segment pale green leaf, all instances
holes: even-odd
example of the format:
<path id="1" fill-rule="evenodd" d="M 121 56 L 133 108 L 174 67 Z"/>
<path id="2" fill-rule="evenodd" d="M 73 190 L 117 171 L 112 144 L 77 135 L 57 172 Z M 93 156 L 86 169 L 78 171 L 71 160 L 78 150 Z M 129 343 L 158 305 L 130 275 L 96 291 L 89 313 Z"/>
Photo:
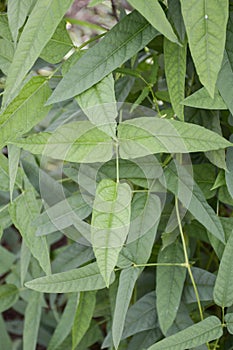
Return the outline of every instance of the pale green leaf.
<path id="1" fill-rule="evenodd" d="M 223 0 L 220 2 L 217 0 L 201 0 L 197 1 L 193 0 L 189 1 L 181 0 L 181 7 L 188 38 L 190 50 L 194 61 L 195 66 L 201 82 L 207 90 L 212 98 L 214 98 L 214 92 L 219 70 L 220 70 L 224 51 L 226 35 L 226 29 L 228 17 L 228 0 Z"/>
<path id="2" fill-rule="evenodd" d="M 115 139 L 116 129 L 116 118 L 118 113 L 117 108 L 115 97 L 114 84 L 114 79 L 111 73 L 98 83 L 78 96 L 76 99 L 79 105 L 84 112 L 92 123 L 97 126 L 106 133 Z"/>
<path id="3" fill-rule="evenodd" d="M 64 310 L 59 321 L 51 338 L 48 345 L 48 350 L 55 350 L 65 339 L 69 334 L 72 328 L 73 323 L 75 315 L 78 299 L 77 293 L 74 293 L 70 295 Z"/>
<path id="4" fill-rule="evenodd" d="M 8 142 L 22 135 L 27 132 L 40 121 L 43 119 L 49 110 L 49 108 L 43 106 L 48 97 L 50 93 L 50 88 L 48 87 L 48 83 L 46 79 L 42 77 L 33 77 L 22 89 L 20 93 L 8 106 L 0 115 L 1 120 L 0 123 L 0 146 L 1 148 Z"/>
<path id="5" fill-rule="evenodd" d="M 9 168 L 9 180 L 10 198 L 12 202 L 13 196 L 13 192 L 16 180 L 17 173 L 20 156 L 20 150 L 17 146 L 13 145 L 8 145 L 8 150 Z"/>
<path id="6" fill-rule="evenodd" d="M 83 267 L 65 272 L 59 273 L 44 277 L 38 278 L 29 282 L 25 284 L 27 288 L 33 289 L 39 291 L 51 293 L 64 293 L 73 292 L 88 291 L 102 289 L 106 286 L 106 284 L 101 275 L 98 267 L 96 263 L 92 263 Z M 110 283 L 112 283 L 114 279 L 114 274 L 112 274 Z"/>
<path id="7" fill-rule="evenodd" d="M 172 120 L 163 119 L 155 117 L 140 117 L 134 119 L 128 120 L 122 123 L 118 126 L 118 133 L 120 149 L 120 156 L 125 159 L 142 157 L 149 154 L 165 152 L 166 153 L 184 153 L 204 151 L 220 149 L 230 146 L 232 144 L 219 135 L 198 125 Z"/>
<path id="8" fill-rule="evenodd" d="M 55 64 L 61 61 L 66 54 L 72 49 L 73 45 L 70 37 L 67 31 L 66 26 L 66 21 L 62 20 L 56 29 L 56 30 L 52 37 L 44 48 L 40 55 L 41 58 L 50 63 Z"/>
<path id="9" fill-rule="evenodd" d="M 233 305 L 233 277 L 232 273 L 233 265 L 233 261 L 232 257 L 233 251 L 233 234 L 231 234 L 229 238 L 225 247 L 224 251 L 220 264 L 218 272 L 214 289 L 214 300 L 216 304 L 224 308 Z"/>
<path id="10" fill-rule="evenodd" d="M 11 32 L 9 27 L 8 18 L 7 14 L 5 13 L 0 13 L 0 36 L 5 39 L 9 41 L 12 41 L 12 37 Z"/>
<path id="11" fill-rule="evenodd" d="M 86 292 L 81 292 L 79 297 L 78 304 L 76 312 L 72 329 L 72 349 L 75 350 L 76 348 L 87 331 L 90 325 L 93 314 L 95 308 L 96 300 L 96 291 L 88 291 Z"/>
<path id="12" fill-rule="evenodd" d="M 233 148 L 231 147 L 227 149 L 226 156 L 227 171 L 225 171 L 225 179 L 228 191 L 232 198 L 233 198 L 233 161 L 232 163 Z"/>
<path id="13" fill-rule="evenodd" d="M 186 98 L 182 103 L 183 105 L 197 108 L 208 109 L 218 109 L 216 110 L 223 109 L 227 109 L 227 107 L 218 91 L 215 91 L 214 96 L 214 98 L 211 98 L 211 97 L 206 89 L 207 88 L 202 88 Z"/>
<path id="14" fill-rule="evenodd" d="M 198 186 L 194 181 L 191 175 L 187 171 L 184 166 L 182 166 L 177 163 L 169 165 L 166 169 L 164 173 L 166 180 L 168 190 L 178 197 L 181 202 L 202 225 L 205 226 L 208 231 L 222 242 L 225 242 L 225 235 L 219 217 L 215 213 L 211 206 L 207 202 L 203 194 Z"/>
<path id="15" fill-rule="evenodd" d="M 13 43 L 5 39 L 0 39 L 0 68 L 5 75 L 9 74 L 8 73 L 8 71 L 12 62 L 14 54 L 14 48 Z"/>
<path id="16" fill-rule="evenodd" d="M 233 7 L 231 2 L 229 5 L 229 15 L 227 27 L 226 38 L 226 49 L 227 55 L 229 59 L 231 67 L 233 68 L 233 48 L 232 44 L 233 36 Z"/>
<path id="17" fill-rule="evenodd" d="M 6 323 L 1 314 L 0 317 L 0 329 L 1 339 L 1 343 L 4 344 L 4 350 L 12 350 L 13 346 L 11 339 L 6 329 Z"/>
<path id="18" fill-rule="evenodd" d="M 19 139 L 13 142 L 15 145 L 35 154 L 42 154 L 49 157 L 57 159 L 66 160 L 72 162 L 92 163 L 93 162 L 106 162 L 112 158 L 113 150 L 113 142 L 110 136 L 106 134 L 88 121 L 79 121 L 66 124 L 56 129 L 55 133 L 50 133 L 44 132 L 33 135 L 23 139 Z"/>
<path id="19" fill-rule="evenodd" d="M 218 338 L 221 337 L 223 332 L 221 322 L 216 316 L 210 316 L 204 320 L 189 327 L 181 331 L 174 335 L 162 340 L 148 348 L 148 350 L 183 350 L 195 347 Z"/>
<path id="20" fill-rule="evenodd" d="M 131 189 L 127 183 L 117 183 L 109 179 L 103 179 L 97 186 L 96 194 L 93 206 L 93 209 L 91 225 L 91 239 L 95 256 L 96 256 L 98 266 L 107 286 L 109 286 L 110 276 L 117 262 L 118 256 L 126 239 L 129 229 L 130 219 Z"/>
<path id="21" fill-rule="evenodd" d="M 227 53 L 225 52 L 223 57 L 222 66 L 219 73 L 217 82 L 217 86 L 222 97 L 227 107 L 230 111 L 232 114 L 233 112 L 233 102 L 231 97 L 233 92 L 233 86 L 232 88 L 233 78 L 233 73 L 231 64 L 228 57 Z"/>
<path id="22" fill-rule="evenodd" d="M 0 313 L 3 312 L 11 307 L 15 304 L 19 297 L 19 291 L 17 287 L 13 284 L 4 284 L 0 286 Z"/>
<path id="23" fill-rule="evenodd" d="M 179 307 L 185 279 L 186 277 L 186 270 L 184 267 L 172 265 L 173 262 L 175 264 L 180 263 L 184 263 L 184 255 L 182 247 L 180 243 L 176 242 L 160 251 L 158 258 L 158 263 L 163 264 L 170 264 L 171 262 L 171 266 L 157 266 L 156 283 L 157 309 L 160 327 L 163 333 L 166 334 L 176 317 L 177 311 Z"/>
<path id="24" fill-rule="evenodd" d="M 173 43 L 166 38 L 164 40 L 164 50 L 165 72 L 169 94 L 171 101 L 172 106 L 175 113 L 180 120 L 184 120 L 184 108 L 181 102 L 183 101 L 185 94 L 185 88 L 186 66 L 186 57 L 187 45 L 185 42 L 182 47 L 174 43 Z"/>
<path id="25" fill-rule="evenodd" d="M 145 1 L 137 0 L 128 0 L 129 3 L 147 19 L 158 31 L 171 41 L 176 42 L 177 44 L 178 40 L 173 30 L 171 25 L 166 17 L 166 16 L 158 0 L 149 0 Z"/>
<path id="26" fill-rule="evenodd" d="M 107 33 L 103 39 L 97 44 L 88 50 L 71 68 L 58 85 L 50 99 L 49 98 L 48 103 L 54 103 L 60 101 L 65 100 L 81 93 L 97 83 L 119 66 L 121 65 L 139 51 L 153 39 L 158 33 L 140 14 L 134 11 L 126 16 Z"/>
<path id="27" fill-rule="evenodd" d="M 57 26 L 74 0 L 41 0 L 37 1 L 31 13 L 20 37 L 9 73 L 6 83 L 6 88 L 3 99 L 6 106 L 16 95 L 25 76 L 32 66 L 54 33 Z"/>
<path id="28" fill-rule="evenodd" d="M 30 262 L 31 257 L 31 253 L 29 249 L 26 244 L 24 239 L 22 239 L 21 249 L 20 254 L 20 281 L 22 288 L 24 284 L 24 283 L 28 270 L 28 269 Z"/>
<path id="29" fill-rule="evenodd" d="M 47 242 L 45 237 L 36 237 L 35 235 L 36 227 L 32 227 L 32 223 L 39 214 L 40 212 L 40 206 L 36 200 L 35 195 L 32 191 L 26 191 L 16 198 L 12 203 L 9 208 L 10 215 L 15 226 L 19 231 L 26 243 L 32 254 L 38 261 L 41 267 L 45 272 L 47 274 L 51 273 L 49 253 Z"/>
<path id="30" fill-rule="evenodd" d="M 11 267 L 16 258 L 16 256 L 6 249 L 4 247 L 0 246 L 0 275 L 2 275 L 6 273 Z"/>
<path id="31" fill-rule="evenodd" d="M 25 316 L 23 334 L 23 350 L 36 350 L 38 331 L 39 331 L 39 327 L 41 315 L 41 311 L 43 294 L 39 293 L 40 292 L 31 291 L 30 296 L 25 312 Z"/>
<path id="32" fill-rule="evenodd" d="M 132 295 L 136 281 L 141 271 L 142 270 L 138 268 L 131 267 L 127 269 L 125 269 L 121 272 L 117 294 L 114 312 L 113 318 L 112 329 L 112 336 L 114 345 L 116 349 L 118 348 L 123 332 L 125 321 L 126 315 Z"/>
<path id="33" fill-rule="evenodd" d="M 8 0 L 7 12 L 8 14 L 9 25 L 12 35 L 14 42 L 16 42 L 18 37 L 19 30 L 23 25 L 29 12 L 34 1 L 35 0 Z"/>
<path id="34" fill-rule="evenodd" d="M 233 334 L 233 313 L 227 313 L 224 318 L 226 322 L 226 326 L 229 333 L 232 334 Z"/>

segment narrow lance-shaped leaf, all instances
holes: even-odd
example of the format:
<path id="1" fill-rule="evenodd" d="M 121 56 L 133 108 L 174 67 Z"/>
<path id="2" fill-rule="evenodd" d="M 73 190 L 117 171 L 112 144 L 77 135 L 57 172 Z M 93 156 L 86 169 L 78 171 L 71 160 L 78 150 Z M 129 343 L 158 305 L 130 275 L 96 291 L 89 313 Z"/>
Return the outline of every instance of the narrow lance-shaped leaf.
<path id="1" fill-rule="evenodd" d="M 129 230 L 130 218 L 131 188 L 127 183 L 117 183 L 109 179 L 104 179 L 97 185 L 96 195 L 93 206 L 92 220 L 91 225 L 91 238 L 94 251 L 100 271 L 105 281 L 107 286 L 109 286 L 110 276 L 117 262 L 118 256 L 126 239 Z"/>
<path id="2" fill-rule="evenodd" d="M 186 276 L 186 268 L 179 266 L 172 266 L 172 263 L 184 263 L 184 255 L 182 247 L 180 243 L 175 242 L 164 249 L 160 251 L 158 258 L 158 263 L 164 264 L 171 264 L 171 266 L 157 266 L 156 283 L 157 309 L 160 327 L 163 333 L 166 334 L 176 317 L 177 312 L 180 304 L 184 283 Z"/>
<path id="3" fill-rule="evenodd" d="M 31 291 L 31 294 L 25 312 L 25 317 L 23 335 L 23 349 L 26 350 L 36 350 L 38 331 L 39 331 L 39 327 L 41 315 L 42 300 L 43 294 L 33 291 Z"/>
<path id="4" fill-rule="evenodd" d="M 33 220 L 38 216 L 40 212 L 40 208 L 33 192 L 30 190 L 26 191 L 15 199 L 12 203 L 9 208 L 10 215 L 13 222 L 16 228 L 17 228 L 24 239 L 33 256 L 37 259 L 41 267 L 45 272 L 47 274 L 51 273 L 49 253 L 47 242 L 45 237 L 38 237 L 35 235 L 36 227 L 33 227 L 32 224 Z"/>
<path id="5" fill-rule="evenodd" d="M 142 269 L 131 267 L 127 269 L 125 269 L 121 272 L 117 294 L 116 302 L 114 311 L 112 327 L 112 336 L 114 345 L 116 349 L 118 348 L 123 332 L 125 321 L 126 315 L 132 295 L 136 281 Z"/>
<path id="6" fill-rule="evenodd" d="M 45 78 L 37 76 L 30 79 L 28 83 L 24 85 L 20 93 L 8 106 L 0 115 L 0 149 L 8 142 L 22 135 L 27 132 L 40 121 L 43 119 L 49 110 L 49 108 L 44 106 L 45 102 L 49 96 L 51 91 Z"/>
<path id="7" fill-rule="evenodd" d="M 10 192 L 10 198 L 12 202 L 13 196 L 13 192 L 17 174 L 19 161 L 20 157 L 20 150 L 17 146 L 13 145 L 8 145 L 8 150 L 9 168 L 9 178 L 10 184 L 9 182 Z"/>
<path id="8" fill-rule="evenodd" d="M 48 103 L 53 103 L 65 100 L 81 93 L 97 83 L 106 76 L 129 59 L 149 43 L 158 33 L 140 14 L 134 11 L 126 16 L 107 33 L 105 37 L 97 44 L 88 50 L 71 68 L 58 85 L 50 99 L 49 98 Z"/>
<path id="9" fill-rule="evenodd" d="M 214 300 L 216 304 L 224 308 L 225 307 L 230 307 L 233 303 L 233 275 L 232 277 L 233 261 L 232 257 L 233 251 L 233 234 L 231 234 L 227 242 L 220 264 L 219 268 L 214 289 Z"/>
<path id="10" fill-rule="evenodd" d="M 232 144 L 219 135 L 209 130 L 197 125 L 173 120 L 162 119 L 160 118 L 140 117 L 134 119 L 128 120 L 122 123 L 118 126 L 118 131 L 120 156 L 127 159 L 136 158 L 155 153 L 184 153 L 213 150 L 224 148 L 229 146 Z"/>
<path id="11" fill-rule="evenodd" d="M 164 49 L 165 71 L 169 94 L 174 112 L 180 120 L 184 120 L 184 108 L 181 102 L 183 101 L 185 93 L 185 87 L 186 65 L 186 52 L 187 46 L 186 42 L 181 46 L 174 43 L 165 38 L 164 41 Z"/>
<path id="12" fill-rule="evenodd" d="M 16 95 L 25 76 L 30 69 L 53 34 L 57 26 L 74 0 L 41 0 L 37 1 L 22 32 L 6 82 L 6 88 L 3 99 L 4 105 L 7 105 Z"/>
<path id="13" fill-rule="evenodd" d="M 166 17 L 166 16 L 158 0 L 149 0 L 145 1 L 137 0 L 129 0 L 128 2 L 146 18 L 151 24 L 153 26 L 162 34 L 168 39 L 173 42 L 178 42 L 178 40 L 174 32 L 170 23 Z"/>
<path id="14" fill-rule="evenodd" d="M 72 329 L 72 349 L 75 350 L 88 329 L 90 325 L 93 314 L 95 308 L 96 300 L 96 291 L 90 291 L 88 292 L 82 292 L 80 293 L 76 312 Z"/>
<path id="15" fill-rule="evenodd" d="M 42 132 L 23 139 L 20 139 L 10 142 L 34 154 L 42 154 L 49 157 L 57 159 L 66 160 L 72 162 L 92 163 L 95 162 L 106 162 L 112 158 L 113 150 L 113 142 L 110 136 L 100 130 L 88 121 L 81 121 L 77 122 L 73 122 L 62 126 L 52 133 Z"/>
<path id="16" fill-rule="evenodd" d="M 228 0 L 223 0 L 220 2 L 217 0 L 201 0 L 197 1 L 193 0 L 189 1 L 181 0 L 181 4 L 182 12 L 185 24 L 190 48 L 194 63 L 201 82 L 207 90 L 212 98 L 214 97 L 215 86 L 223 57 L 226 35 L 226 29 L 228 17 Z"/>
<path id="17" fill-rule="evenodd" d="M 62 293 L 75 292 L 96 290 L 104 288 L 106 284 L 101 275 L 98 267 L 96 263 L 93 263 L 77 269 L 70 270 L 66 272 L 59 273 L 44 277 L 38 278 L 29 282 L 25 284 L 26 287 L 34 290 L 46 292 L 51 293 Z M 111 277 L 110 283 L 112 283 L 114 279 L 114 273 Z"/>
<path id="18" fill-rule="evenodd" d="M 189 327 L 173 335 L 158 342 L 151 346 L 148 350 L 183 350 L 193 348 L 200 345 L 205 344 L 205 343 L 221 337 L 223 333 L 221 322 L 216 316 L 210 316 L 204 320 Z"/>
<path id="19" fill-rule="evenodd" d="M 112 74 L 110 74 L 98 83 L 86 91 L 79 95 L 78 95 L 76 99 L 79 105 L 86 115 L 91 122 L 112 137 L 115 138 L 116 130 L 116 118 L 118 113 L 117 108 L 115 97 L 114 84 L 114 80 Z"/>

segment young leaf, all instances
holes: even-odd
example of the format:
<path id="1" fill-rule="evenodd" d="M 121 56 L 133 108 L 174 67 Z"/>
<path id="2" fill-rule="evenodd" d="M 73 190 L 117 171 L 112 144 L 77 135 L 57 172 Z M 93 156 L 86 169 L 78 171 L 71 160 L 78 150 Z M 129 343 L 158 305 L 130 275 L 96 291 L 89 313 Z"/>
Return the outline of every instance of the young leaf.
<path id="1" fill-rule="evenodd" d="M 121 158 L 127 159 L 140 157 L 155 153 L 185 153 L 221 149 L 229 146 L 232 144 L 219 135 L 209 130 L 197 125 L 177 121 L 158 118 L 142 117 L 132 119 L 122 123 L 118 126 L 119 148 Z"/>
<path id="2" fill-rule="evenodd" d="M 128 0 L 129 3 L 147 19 L 151 24 L 153 26 L 162 34 L 169 40 L 173 42 L 178 43 L 178 40 L 174 32 L 170 23 L 166 17 L 166 16 L 159 2 L 160 1 L 149 0 L 145 1 L 137 0 Z"/>
<path id="3" fill-rule="evenodd" d="M 33 291 L 31 291 L 30 297 L 25 312 L 24 328 L 23 333 L 23 349 L 26 350 L 34 350 L 36 349 L 37 341 L 37 336 L 38 334 L 41 315 L 42 300 L 43 294 Z"/>
<path id="4" fill-rule="evenodd" d="M 181 202 L 202 225 L 205 226 L 208 231 L 222 242 L 225 242 L 225 235 L 219 217 L 215 213 L 211 206 L 207 202 L 203 194 L 200 189 L 194 181 L 191 176 L 183 166 L 179 166 L 177 162 L 169 165 L 166 169 L 164 173 L 168 190 L 178 197 Z"/>
<path id="5" fill-rule="evenodd" d="M 52 36 L 57 26 L 74 0 L 63 0 L 58 2 L 57 0 L 41 0 L 36 2 L 36 3 L 22 32 L 7 79 L 6 83 L 6 87 L 3 99 L 4 105 L 7 105 L 16 95 L 25 76 L 32 66 Z"/>
<path id="6" fill-rule="evenodd" d="M 233 267 L 233 261 L 232 257 L 233 249 L 233 234 L 231 234 L 229 238 L 225 247 L 224 251 L 220 264 L 218 272 L 214 289 L 214 299 L 215 303 L 223 308 L 226 307 L 230 307 L 233 303 L 233 277 L 231 272 Z"/>
<path id="7" fill-rule="evenodd" d="M 105 36 L 100 42 L 86 52 L 71 68 L 58 85 L 50 99 L 48 101 L 49 104 L 65 100 L 81 93 L 100 81 L 102 79 L 133 56 L 152 40 L 158 33 L 138 12 L 134 11 L 126 16 L 108 33 Z"/>
<path id="8" fill-rule="evenodd" d="M 166 334 L 176 317 L 177 311 L 179 307 L 185 279 L 186 277 L 186 270 L 184 267 L 176 266 L 172 266 L 172 263 L 184 263 L 184 255 L 182 247 L 177 241 L 164 249 L 160 251 L 158 258 L 158 263 L 171 263 L 171 266 L 157 266 L 156 283 L 157 309 L 160 327 L 163 333 Z"/>
<path id="9" fill-rule="evenodd" d="M 26 191 L 15 199 L 9 207 L 9 211 L 13 222 L 15 226 L 19 231 L 26 243 L 32 254 L 38 261 L 41 267 L 45 271 L 46 275 L 51 273 L 49 253 L 47 242 L 45 237 L 36 237 L 35 235 L 36 227 L 32 227 L 32 223 L 39 214 L 40 212 L 40 208 L 33 192 L 29 190 L 30 191 Z"/>
<path id="10" fill-rule="evenodd" d="M 204 320 L 189 327 L 167 338 L 162 340 L 148 348 L 148 350 L 183 350 L 201 345 L 205 343 L 221 337 L 223 333 L 222 328 L 221 321 L 215 316 L 210 316 Z"/>
<path id="11" fill-rule="evenodd" d="M 87 292 L 82 292 L 80 293 L 76 312 L 72 329 L 72 350 L 75 350 L 78 345 L 88 329 L 90 325 L 93 314 L 95 308 L 96 300 L 96 291 L 91 291 Z"/>
<path id="12" fill-rule="evenodd" d="M 130 186 L 126 183 L 117 183 L 109 179 L 103 179 L 97 186 L 96 194 L 93 206 L 93 209 L 91 225 L 91 237 L 94 252 L 101 273 L 105 281 L 107 286 L 109 286 L 110 278 L 113 270 L 117 262 L 118 257 L 126 238 L 129 230 L 130 218 L 131 190 Z"/>
<path id="13" fill-rule="evenodd" d="M 115 97 L 114 86 L 114 79 L 111 73 L 98 83 L 78 96 L 76 98 L 77 102 L 88 118 L 93 124 L 97 126 L 106 133 L 115 139 L 116 129 L 116 118 L 118 113 L 117 108 Z"/>
<path id="14" fill-rule="evenodd" d="M 182 103 L 183 105 L 197 108 L 208 109 L 218 109 L 216 110 L 223 109 L 227 109 L 227 107 L 218 91 L 215 90 L 214 97 L 215 98 L 211 98 L 209 94 L 206 89 L 206 88 L 203 87 L 197 91 L 192 94 L 192 95 L 187 97 Z"/>
<path id="15" fill-rule="evenodd" d="M 13 284 L 4 284 L 0 286 L 0 313 L 1 313 L 13 306 L 15 304 L 19 297 L 19 291 L 17 287 Z"/>
<path id="16" fill-rule="evenodd" d="M 207 90 L 212 98 L 214 98 L 215 85 L 217 80 L 219 69 L 220 71 L 224 51 L 226 35 L 226 29 L 228 17 L 228 0 L 222 0 L 220 4 L 218 0 L 202 0 L 198 1 L 192 0 L 191 1 L 181 0 L 181 7 L 188 38 L 189 45 L 196 69 L 201 82 Z"/>
<path id="17" fill-rule="evenodd" d="M 104 288 L 106 285 L 99 271 L 99 269 L 96 263 L 92 263 L 80 268 L 72 270 L 65 272 L 59 273 L 44 277 L 38 278 L 29 282 L 25 284 L 26 287 L 34 290 L 41 291 L 49 293 L 62 293 L 75 292 L 96 290 Z M 110 283 L 112 283 L 114 279 L 114 273 L 111 277 Z"/>
<path id="18" fill-rule="evenodd" d="M 164 41 L 164 51 L 165 71 L 169 93 L 173 109 L 176 114 L 180 120 L 184 120 L 184 108 L 181 102 L 183 101 L 185 94 L 185 87 L 186 65 L 186 57 L 187 45 L 185 42 L 182 47 L 174 43 L 165 38 Z"/>
<path id="19" fill-rule="evenodd" d="M 0 148 L 6 145 L 6 143 L 22 135 L 27 132 L 40 121 L 43 119 L 49 110 L 49 108 L 44 106 L 44 104 L 50 94 L 50 89 L 47 80 L 43 77 L 36 76 L 38 77 L 32 77 L 27 84 L 25 84 L 20 93 L 7 107 L 0 115 L 1 119 L 0 124 Z"/>
<path id="20" fill-rule="evenodd" d="M 138 277 L 141 271 L 142 270 L 138 268 L 130 267 L 131 268 L 125 269 L 121 272 L 118 289 L 113 318 L 112 329 L 112 336 L 114 345 L 117 350 L 120 343 L 124 327 L 126 315 L 132 295 L 135 284 Z"/>
<path id="21" fill-rule="evenodd" d="M 40 132 L 42 133 L 35 134 L 24 139 L 20 139 L 10 142 L 34 154 L 42 154 L 49 157 L 57 159 L 66 160 L 72 162 L 81 162 L 85 163 L 102 162 L 106 162 L 112 158 L 113 150 L 113 141 L 107 134 L 100 130 L 88 121 L 82 121 L 78 122 L 73 122 L 62 126 L 56 129 L 55 133 Z"/>
<path id="22" fill-rule="evenodd" d="M 78 299 L 77 293 L 74 293 L 70 295 L 64 310 L 61 317 L 51 338 L 48 345 L 48 350 L 56 350 L 61 343 L 62 345 L 62 343 L 69 334 L 72 328 L 73 323 L 75 315 Z"/>
<path id="23" fill-rule="evenodd" d="M 10 199 L 12 203 L 13 197 L 13 192 L 15 184 L 18 168 L 19 161 L 20 157 L 20 150 L 17 146 L 13 145 L 8 145 L 8 150 L 9 168 L 9 179 Z"/>

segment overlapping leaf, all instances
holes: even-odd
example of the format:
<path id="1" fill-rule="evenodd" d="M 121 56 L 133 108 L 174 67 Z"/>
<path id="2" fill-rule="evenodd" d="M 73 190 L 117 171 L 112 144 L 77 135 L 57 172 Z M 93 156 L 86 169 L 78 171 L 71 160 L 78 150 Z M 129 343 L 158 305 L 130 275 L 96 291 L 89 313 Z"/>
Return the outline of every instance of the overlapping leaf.
<path id="1" fill-rule="evenodd" d="M 11 307 L 15 304 L 19 297 L 19 290 L 15 285 L 11 284 L 5 284 L 0 286 L 0 312 L 3 312 Z"/>
<path id="2" fill-rule="evenodd" d="M 227 109 L 227 107 L 218 91 L 215 91 L 214 96 L 214 98 L 211 98 L 211 97 L 205 88 L 201 88 L 201 89 L 197 91 L 190 96 L 187 97 L 182 103 L 186 106 L 205 109 L 218 109 L 216 110 L 223 109 Z"/>

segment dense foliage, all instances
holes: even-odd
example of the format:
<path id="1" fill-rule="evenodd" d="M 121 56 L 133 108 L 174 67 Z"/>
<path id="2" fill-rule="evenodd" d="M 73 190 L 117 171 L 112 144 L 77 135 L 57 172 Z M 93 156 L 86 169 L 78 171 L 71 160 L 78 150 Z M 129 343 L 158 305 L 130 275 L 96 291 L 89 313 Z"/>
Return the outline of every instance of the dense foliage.
<path id="1" fill-rule="evenodd" d="M 227 0 L 130 0 L 121 2 L 92 0 L 88 4 L 106 12 L 106 18 L 102 24 L 66 17 L 73 0 L 9 0 L 0 2 L 0 86 L 1 90 L 0 143 L 2 151 L 0 155 L 0 313 L 0 349 L 5 350 L 19 349 L 78 350 L 107 348 L 132 350 L 233 349 L 233 157 L 231 140 L 233 131 L 233 3 Z M 83 29 L 88 34 L 78 35 Z"/>

